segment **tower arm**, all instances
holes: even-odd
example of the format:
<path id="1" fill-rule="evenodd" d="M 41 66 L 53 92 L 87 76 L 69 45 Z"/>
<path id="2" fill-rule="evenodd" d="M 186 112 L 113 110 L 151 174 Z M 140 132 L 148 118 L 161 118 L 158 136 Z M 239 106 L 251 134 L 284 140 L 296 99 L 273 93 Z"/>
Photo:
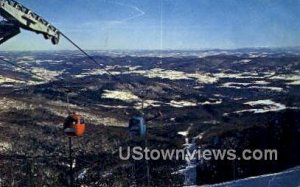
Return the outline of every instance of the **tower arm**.
<path id="1" fill-rule="evenodd" d="M 54 44 L 58 44 L 60 36 L 60 34 L 59 30 L 55 28 L 55 27 L 38 15 L 27 8 L 21 4 L 13 0 L 0 0 L 0 15 L 6 19 L 7 23 L 13 24 L 16 27 L 18 27 L 26 30 L 35 32 L 38 34 L 43 34 L 44 38 L 47 39 L 51 39 L 52 43 Z M 8 27 L 3 30 L 9 30 L 13 28 L 9 26 Z M 12 33 L 11 35 L 8 39 L 14 36 Z M 0 32 L 0 37 L 2 37 L 1 34 Z M 5 26 L 1 26 L 2 28 Z"/>

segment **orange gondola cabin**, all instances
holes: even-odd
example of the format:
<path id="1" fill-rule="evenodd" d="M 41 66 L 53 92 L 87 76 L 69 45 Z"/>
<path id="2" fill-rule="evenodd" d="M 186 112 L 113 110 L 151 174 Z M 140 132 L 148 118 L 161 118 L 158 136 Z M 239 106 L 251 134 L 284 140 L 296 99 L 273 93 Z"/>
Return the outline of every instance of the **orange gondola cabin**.
<path id="1" fill-rule="evenodd" d="M 85 132 L 86 126 L 83 119 L 79 114 L 73 113 L 66 118 L 64 123 L 64 127 L 63 127 L 65 135 L 74 137 L 78 137 L 83 136 L 83 135 Z"/>

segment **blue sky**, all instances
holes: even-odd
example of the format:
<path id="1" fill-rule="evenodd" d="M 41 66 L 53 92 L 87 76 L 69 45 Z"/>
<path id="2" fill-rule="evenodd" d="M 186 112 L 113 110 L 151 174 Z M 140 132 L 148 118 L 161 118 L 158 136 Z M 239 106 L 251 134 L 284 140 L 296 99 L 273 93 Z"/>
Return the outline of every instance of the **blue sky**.
<path id="1" fill-rule="evenodd" d="M 54 25 L 85 49 L 179 49 L 233 48 L 256 47 L 275 47 L 300 46 L 300 0 L 294 0 L 39 0 L 18 0 L 23 4 L 36 12 Z M 0 50 L 42 50 L 75 49 L 63 39 L 58 46 L 53 46 L 49 41 L 45 41 L 41 36 L 23 30 L 21 34 L 2 45 Z"/>

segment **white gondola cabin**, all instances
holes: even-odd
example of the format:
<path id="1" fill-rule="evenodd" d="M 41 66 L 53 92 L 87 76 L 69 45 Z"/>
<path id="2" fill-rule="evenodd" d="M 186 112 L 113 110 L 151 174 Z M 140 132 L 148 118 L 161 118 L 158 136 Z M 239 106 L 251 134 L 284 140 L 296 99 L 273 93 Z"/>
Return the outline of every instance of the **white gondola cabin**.
<path id="1" fill-rule="evenodd" d="M 129 121 L 129 126 L 128 126 L 131 136 L 144 136 L 146 133 L 146 126 L 145 121 L 143 117 L 135 116 L 136 117 L 132 117 Z"/>

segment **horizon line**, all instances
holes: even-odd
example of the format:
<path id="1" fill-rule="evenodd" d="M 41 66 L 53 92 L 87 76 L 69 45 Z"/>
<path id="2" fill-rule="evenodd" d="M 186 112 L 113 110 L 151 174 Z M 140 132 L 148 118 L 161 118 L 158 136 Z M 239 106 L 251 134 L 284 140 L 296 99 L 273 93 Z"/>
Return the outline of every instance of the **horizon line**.
<path id="1" fill-rule="evenodd" d="M 179 49 L 84 49 L 87 51 L 197 51 L 216 50 L 228 50 L 228 51 L 232 50 L 236 50 L 255 49 L 295 49 L 299 48 L 300 50 L 300 45 L 295 45 L 297 46 L 258 46 L 248 47 L 230 48 L 208 48 L 190 49 L 185 48 Z M 29 52 L 48 51 L 77 51 L 77 49 L 52 49 L 34 50 L 2 50 L 0 49 L 1 52 Z"/>

